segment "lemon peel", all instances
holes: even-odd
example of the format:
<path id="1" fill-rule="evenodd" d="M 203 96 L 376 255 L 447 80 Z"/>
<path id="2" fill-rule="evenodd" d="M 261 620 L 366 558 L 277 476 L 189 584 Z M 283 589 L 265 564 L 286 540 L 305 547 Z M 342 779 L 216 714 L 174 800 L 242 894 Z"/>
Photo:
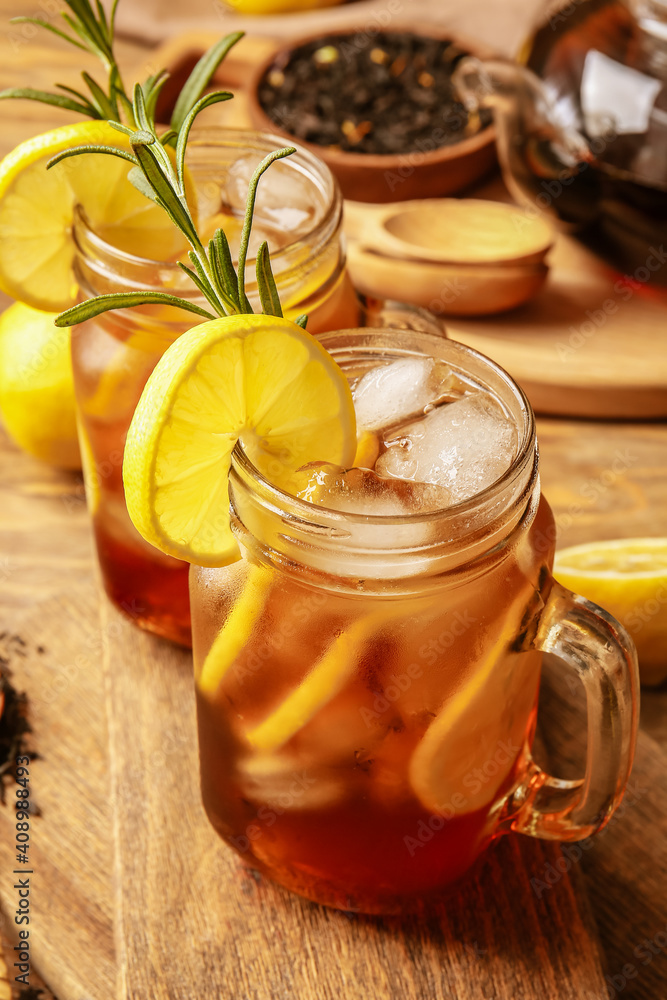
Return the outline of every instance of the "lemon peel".
<path id="1" fill-rule="evenodd" d="M 158 260 L 173 259 L 188 246 L 162 208 L 139 192 L 127 178 L 130 165 L 117 157 L 103 154 L 91 154 L 69 158 L 46 170 L 46 164 L 51 157 L 72 147 L 83 144 L 105 145 L 129 151 L 130 147 L 125 137 L 104 121 L 86 121 L 72 124 L 38 135 L 19 145 L 0 162 L 0 289 L 14 298 L 42 311 L 60 312 L 75 304 L 78 288 L 73 269 L 75 250 L 73 227 L 76 205 L 80 206 L 94 232 L 117 249 L 141 257 Z"/>
<path id="2" fill-rule="evenodd" d="M 344 375 L 324 348 L 300 327 L 285 318 L 248 314 L 219 318 L 197 326 L 177 339 L 163 355 L 148 381 L 134 415 L 126 443 L 123 472 L 129 516 L 144 538 L 167 554 L 204 566 L 223 566 L 239 557 L 229 521 L 228 478 L 232 452 L 239 441 L 252 463 L 275 485 L 288 490 L 295 470 L 316 459 L 345 465 L 353 460 L 356 447 L 356 426 L 351 393 Z"/>
<path id="3" fill-rule="evenodd" d="M 660 684 L 667 676 L 667 537 L 640 537 L 591 542 L 557 551 L 554 564 L 554 575 L 564 586 L 599 605 L 620 621 L 629 632 L 637 648 L 641 682 L 650 685 Z"/>

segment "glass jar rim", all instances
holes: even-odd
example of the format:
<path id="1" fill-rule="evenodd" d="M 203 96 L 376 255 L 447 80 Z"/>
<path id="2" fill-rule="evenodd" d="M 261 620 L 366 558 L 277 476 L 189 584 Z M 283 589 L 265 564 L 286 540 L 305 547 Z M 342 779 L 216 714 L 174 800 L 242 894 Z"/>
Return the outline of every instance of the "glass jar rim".
<path id="1" fill-rule="evenodd" d="M 306 148 L 294 142 L 295 153 L 281 161 L 286 169 L 294 169 L 308 177 L 321 194 L 326 208 L 310 228 L 300 233 L 297 239 L 271 251 L 271 259 L 275 271 L 280 271 L 280 263 L 299 251 L 298 267 L 303 269 L 305 262 L 298 249 L 307 245 L 311 257 L 317 256 L 342 223 L 343 203 L 338 183 L 326 164 Z M 200 293 L 185 279 L 176 261 L 157 261 L 116 248 L 96 233 L 83 212 L 77 207 L 73 228 L 73 238 L 78 251 L 88 257 L 87 247 L 92 249 L 100 262 L 110 269 L 115 263 L 121 268 L 130 269 L 138 286 L 150 283 L 140 281 L 143 270 L 153 275 L 157 265 L 162 273 L 170 275 L 170 285 L 187 293 L 184 297 L 200 298 Z M 248 129 L 193 128 L 188 145 L 190 153 L 202 148 L 234 147 L 259 150 L 267 155 L 277 149 L 285 148 L 285 139 L 271 132 Z M 254 259 L 248 258 L 247 266 L 254 265 Z"/>
<path id="2" fill-rule="evenodd" d="M 262 504 L 276 512 L 290 516 L 303 524 L 320 525 L 325 521 L 332 524 L 369 525 L 388 527 L 409 524 L 417 525 L 435 521 L 469 521 L 486 510 L 498 516 L 512 504 L 503 504 L 503 498 L 524 494 L 525 490 L 537 474 L 537 455 L 535 421 L 533 410 L 524 391 L 499 364 L 466 345 L 421 331 L 361 328 L 357 330 L 343 330 L 318 336 L 319 341 L 338 361 L 336 342 L 356 334 L 360 339 L 377 337 L 379 341 L 398 334 L 396 349 L 406 356 L 415 356 L 415 349 L 399 349 L 398 336 L 421 348 L 424 356 L 436 357 L 448 354 L 458 369 L 474 377 L 485 371 L 488 375 L 481 388 L 491 390 L 498 397 L 500 387 L 506 390 L 505 402 L 509 395 L 514 403 L 514 413 L 521 416 L 521 426 L 517 427 L 519 439 L 515 459 L 499 478 L 472 497 L 448 507 L 426 512 L 395 515 L 352 513 L 310 503 L 288 493 L 269 481 L 252 462 L 239 443 L 233 451 L 231 478 L 237 477 L 261 499 Z M 477 371 L 470 373 L 471 364 Z"/>

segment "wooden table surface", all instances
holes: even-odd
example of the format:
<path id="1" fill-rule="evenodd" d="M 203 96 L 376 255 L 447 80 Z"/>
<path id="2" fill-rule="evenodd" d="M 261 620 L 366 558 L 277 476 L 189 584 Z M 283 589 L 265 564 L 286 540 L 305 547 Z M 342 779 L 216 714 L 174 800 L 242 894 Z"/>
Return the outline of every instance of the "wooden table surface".
<path id="1" fill-rule="evenodd" d="M 96 586 L 89 525 L 79 477 L 51 470 L 17 451 L 0 430 L 0 654 L 10 660 L 18 684 L 28 690 L 40 753 L 36 798 L 43 816 L 34 823 L 33 845 L 35 874 L 34 968 L 63 1000 L 106 1000 L 134 995 L 127 973 L 147 979 L 147 998 L 156 967 L 140 959 L 161 922 L 160 899 L 146 899 L 118 879 L 119 864 L 133 847 L 122 842 L 109 800 L 98 789 L 123 787 L 123 775 L 110 772 L 107 706 L 120 696 L 99 665 L 111 635 L 127 655 L 116 674 L 131 686 L 133 668 L 187 670 L 187 656 L 133 632 L 126 642 Z M 594 973 L 595 989 L 573 985 L 559 940 L 540 959 L 553 970 L 544 980 L 543 996 L 599 999 L 617 994 L 625 1000 L 663 1000 L 667 995 L 667 950 L 661 943 L 667 924 L 667 788 L 667 690 L 644 691 L 638 759 L 624 809 L 578 866 L 571 885 L 585 887 L 572 916 L 601 950 L 590 958 L 592 969 L 601 960 L 608 990 L 600 973 Z M 368 923 L 345 924 L 278 892 L 236 879 L 234 913 L 249 919 L 262 906 L 262 933 L 235 940 L 228 981 L 247 984 L 230 989 L 224 1000 L 327 997 L 456 998 L 506 996 L 493 981 L 499 957 L 486 953 L 472 931 L 456 940 L 470 976 L 485 987 L 448 986 L 445 975 L 447 934 L 430 926 L 399 940 L 394 926 L 377 931 Z M 542 419 L 538 421 L 544 491 L 556 513 L 560 545 L 616 536 L 667 535 L 667 423 L 620 423 Z M 65 46 L 42 35 L 27 39 L 4 27 L 0 85 L 48 87 L 54 79 L 75 86 L 79 67 Z M 0 155 L 31 135 L 71 119 L 68 115 L 28 102 L 0 103 Z M 13 935 L 10 856 L 0 840 L 0 928 L 5 939 Z M 128 904 L 150 904 L 154 912 L 139 915 L 134 940 L 119 934 L 118 921 L 131 919 Z M 377 967 L 366 969 L 350 965 L 359 939 L 372 941 Z M 122 61 L 129 67 L 144 65 L 150 53 L 139 44 L 120 44 Z M 178 759 L 180 729 L 158 748 L 168 765 Z M 562 884 L 546 897 L 547 905 L 565 912 L 570 899 Z M 517 941 L 516 976 L 531 976 L 521 941 Z M 0 17 L 26 12 L 17 2 L 1 1 Z M 151 852 L 147 832 L 138 829 L 136 850 Z M 7 809 L 0 809 L 0 831 L 9 829 Z M 197 876 L 217 875 L 219 860 Z M 154 996 L 195 996 L 195 992 L 161 993 Z M 27 637 L 27 654 L 12 637 Z M 476 906 L 493 908 L 491 899 L 479 899 Z M 517 984 L 514 996 L 533 996 Z M 44 674 L 42 646 L 52 674 Z M 118 719 L 111 715 L 112 746 Z"/>

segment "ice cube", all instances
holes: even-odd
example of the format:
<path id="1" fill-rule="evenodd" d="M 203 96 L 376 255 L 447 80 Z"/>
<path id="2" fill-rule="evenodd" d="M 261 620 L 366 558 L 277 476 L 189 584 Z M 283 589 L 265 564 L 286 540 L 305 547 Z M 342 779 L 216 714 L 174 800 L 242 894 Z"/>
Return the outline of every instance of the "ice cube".
<path id="1" fill-rule="evenodd" d="M 255 217 L 275 230 L 271 245 L 274 250 L 278 238 L 280 246 L 293 241 L 310 231 L 322 212 L 321 208 L 314 203 L 312 185 L 304 184 L 303 175 L 290 164 L 276 162 L 258 187 L 256 200 Z M 249 183 L 257 167 L 259 160 L 257 152 L 240 157 L 229 167 L 226 194 L 231 204 L 238 206 L 245 206 Z"/>
<path id="2" fill-rule="evenodd" d="M 477 392 L 435 409 L 423 419 L 404 428 L 400 438 L 386 442 L 387 449 L 376 462 L 375 470 L 381 476 L 435 484 L 449 491 L 452 504 L 471 498 L 502 476 L 516 456 L 517 433 L 513 422 L 506 416 L 498 403 L 489 394 Z"/>
<path id="3" fill-rule="evenodd" d="M 450 368 L 444 362 L 431 358 L 406 358 L 368 371 L 353 388 L 353 398 L 358 427 L 362 429 L 377 430 L 394 426 L 422 415 L 428 407 L 435 405 L 455 389 L 459 381 Z"/>
<path id="4" fill-rule="evenodd" d="M 403 481 L 396 478 L 382 478 L 373 471 L 359 468 L 343 469 L 331 464 L 325 463 L 320 465 L 307 467 L 303 470 L 303 484 L 298 494 L 301 498 L 328 508 L 348 513 L 381 516 L 403 516 L 441 509 L 453 504 L 448 490 L 440 486 L 427 483 Z"/>
<path id="5" fill-rule="evenodd" d="M 284 811 L 326 808 L 342 798 L 346 791 L 345 784 L 339 773 L 330 768 L 315 765 L 311 759 L 286 754 L 261 754 L 238 762 L 239 781 L 244 797 L 257 804 L 261 804 Z"/>

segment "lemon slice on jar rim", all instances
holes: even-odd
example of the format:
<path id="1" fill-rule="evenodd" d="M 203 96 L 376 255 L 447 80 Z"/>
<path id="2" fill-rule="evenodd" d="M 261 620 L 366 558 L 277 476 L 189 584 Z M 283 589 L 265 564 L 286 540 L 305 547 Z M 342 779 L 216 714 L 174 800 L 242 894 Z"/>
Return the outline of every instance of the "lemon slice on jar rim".
<path id="1" fill-rule="evenodd" d="M 351 464 L 356 452 L 356 423 L 351 393 L 345 376 L 324 348 L 309 334 L 290 320 L 260 314 L 227 316 L 194 327 L 169 346 L 149 378 L 133 418 L 126 443 L 123 470 L 127 506 L 132 521 L 145 539 L 169 555 L 204 566 L 223 566 L 239 557 L 229 520 L 228 477 L 233 450 L 239 441 L 253 464 L 275 485 L 288 490 L 293 472 L 302 466 L 317 459 L 340 465 Z"/>

